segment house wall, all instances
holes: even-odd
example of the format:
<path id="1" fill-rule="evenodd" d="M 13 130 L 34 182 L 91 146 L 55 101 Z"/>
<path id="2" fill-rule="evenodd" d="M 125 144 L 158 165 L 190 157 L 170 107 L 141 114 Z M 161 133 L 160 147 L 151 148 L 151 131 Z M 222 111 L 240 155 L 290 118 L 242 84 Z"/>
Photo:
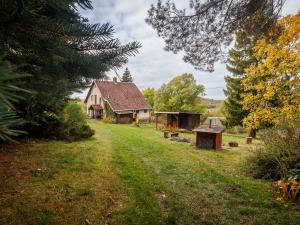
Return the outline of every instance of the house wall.
<path id="1" fill-rule="evenodd" d="M 90 94 L 87 100 L 86 105 L 86 113 L 90 116 L 92 115 L 89 115 L 89 111 L 88 109 L 91 105 L 100 104 L 104 109 L 104 105 L 103 98 L 102 99 L 101 96 L 101 94 L 99 89 L 94 83 Z M 97 98 L 96 103 L 95 100 L 95 95 Z M 100 103 L 99 101 L 100 99 L 101 97 L 101 101 Z M 90 97 L 93 96 L 93 99 Z M 103 112 L 104 114 L 106 113 L 104 112 Z"/>
<path id="2" fill-rule="evenodd" d="M 103 110 L 103 118 L 105 118 L 107 116 L 106 107 L 108 103 L 106 105 L 101 95 L 101 93 L 99 89 L 94 82 L 92 88 L 89 96 L 86 103 L 86 112 L 90 117 L 89 112 L 89 110 L 88 110 L 91 105 L 95 105 L 95 104 L 99 105 L 100 104 L 102 106 Z M 139 112 L 137 114 L 140 120 L 150 120 L 151 116 L 151 110 L 147 109 L 147 110 L 145 113 L 144 110 L 139 110 Z M 95 96 L 97 96 L 97 100 L 95 103 Z M 99 103 L 99 101 L 101 97 L 101 101 Z M 90 97 L 93 96 L 93 99 Z"/>
<path id="3" fill-rule="evenodd" d="M 151 110 L 147 109 L 147 110 L 145 113 L 144 110 L 139 110 L 139 112 L 137 113 L 137 117 L 138 116 L 140 120 L 149 120 L 151 116 Z"/>

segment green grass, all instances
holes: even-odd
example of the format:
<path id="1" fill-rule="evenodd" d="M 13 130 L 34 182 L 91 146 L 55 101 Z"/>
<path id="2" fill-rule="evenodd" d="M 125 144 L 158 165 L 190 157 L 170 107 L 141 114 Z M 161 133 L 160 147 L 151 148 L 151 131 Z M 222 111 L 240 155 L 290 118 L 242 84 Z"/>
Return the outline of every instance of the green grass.
<path id="1" fill-rule="evenodd" d="M 251 150 L 258 141 L 251 146 L 244 144 L 244 137 L 240 135 L 223 135 L 224 151 L 199 150 L 192 144 L 172 142 L 164 139 L 161 132 L 154 130 L 153 126 L 143 125 L 139 128 L 128 125 L 105 124 L 91 120 L 90 125 L 97 131 L 94 137 L 84 141 L 68 143 L 54 141 L 31 143 L 12 151 L 0 153 L 0 166 L 6 165 L 6 170 L 1 172 L 0 197 L 0 224 L 84 224 L 86 219 L 93 224 L 299 224 L 300 218 L 299 205 L 291 204 L 283 204 L 276 201 L 276 195 L 273 191 L 269 182 L 253 179 L 247 176 L 244 168 L 245 158 L 251 154 Z M 240 148 L 228 148 L 227 141 L 239 141 Z M 194 139 L 194 134 L 184 134 L 184 136 Z M 4 162 L 11 161 L 8 166 Z"/>

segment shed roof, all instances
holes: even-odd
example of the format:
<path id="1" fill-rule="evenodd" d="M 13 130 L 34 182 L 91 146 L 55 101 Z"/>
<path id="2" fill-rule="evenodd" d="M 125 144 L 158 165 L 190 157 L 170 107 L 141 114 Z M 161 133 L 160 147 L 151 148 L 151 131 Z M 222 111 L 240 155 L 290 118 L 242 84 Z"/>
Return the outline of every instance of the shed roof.
<path id="1" fill-rule="evenodd" d="M 172 114 L 176 115 L 181 114 L 189 114 L 198 115 L 202 115 L 200 113 L 188 112 L 155 112 L 155 114 Z"/>
<path id="2" fill-rule="evenodd" d="M 210 127 L 206 125 L 201 125 L 200 127 L 196 128 L 193 130 L 194 132 L 209 133 L 221 133 L 225 130 L 224 129 L 223 127 L 215 126 Z"/>
<path id="3" fill-rule="evenodd" d="M 121 115 L 126 114 L 133 114 L 133 111 L 130 111 L 126 110 L 128 111 L 116 111 L 116 114 L 121 114 L 119 115 L 123 114 Z"/>

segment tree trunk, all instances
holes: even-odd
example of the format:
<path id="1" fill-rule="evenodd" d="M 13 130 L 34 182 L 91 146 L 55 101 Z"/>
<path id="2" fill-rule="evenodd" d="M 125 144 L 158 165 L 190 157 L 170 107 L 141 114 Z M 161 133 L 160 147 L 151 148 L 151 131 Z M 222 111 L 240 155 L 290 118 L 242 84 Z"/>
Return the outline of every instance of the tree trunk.
<path id="1" fill-rule="evenodd" d="M 256 138 L 256 129 L 251 129 L 248 136 L 254 138 Z"/>

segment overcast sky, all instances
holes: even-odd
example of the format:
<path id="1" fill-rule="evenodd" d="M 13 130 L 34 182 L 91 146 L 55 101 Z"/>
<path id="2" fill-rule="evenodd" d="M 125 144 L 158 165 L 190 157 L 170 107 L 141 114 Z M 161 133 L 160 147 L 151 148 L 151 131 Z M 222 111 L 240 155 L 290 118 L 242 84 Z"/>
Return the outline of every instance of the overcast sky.
<path id="1" fill-rule="evenodd" d="M 115 32 L 114 36 L 118 38 L 124 43 L 136 40 L 140 42 L 142 46 L 138 55 L 134 57 L 130 57 L 128 65 L 130 71 L 134 78 L 134 81 L 141 90 L 150 87 L 158 88 L 164 83 L 166 83 L 174 77 L 183 73 L 192 73 L 196 79 L 198 83 L 203 84 L 206 89 L 206 97 L 217 99 L 224 99 L 223 89 L 225 86 L 224 76 L 228 74 L 223 63 L 217 63 L 215 67 L 215 71 L 211 73 L 196 70 L 190 65 L 182 61 L 182 54 L 174 54 L 163 50 L 164 45 L 164 41 L 158 37 L 156 32 L 153 28 L 144 22 L 147 15 L 147 11 L 152 3 L 156 3 L 158 0 L 94 0 L 93 5 L 94 9 L 87 11 L 81 11 L 82 15 L 90 20 L 90 23 L 101 23 L 108 22 L 114 25 Z M 300 8 L 300 0 L 287 0 L 282 13 L 284 15 L 297 13 Z M 175 0 L 177 6 L 185 7 L 189 0 Z M 118 70 L 118 74 L 122 75 L 124 68 Z M 112 78 L 114 75 L 114 71 L 107 74 Z M 84 97 L 85 92 L 79 96 Z"/>

